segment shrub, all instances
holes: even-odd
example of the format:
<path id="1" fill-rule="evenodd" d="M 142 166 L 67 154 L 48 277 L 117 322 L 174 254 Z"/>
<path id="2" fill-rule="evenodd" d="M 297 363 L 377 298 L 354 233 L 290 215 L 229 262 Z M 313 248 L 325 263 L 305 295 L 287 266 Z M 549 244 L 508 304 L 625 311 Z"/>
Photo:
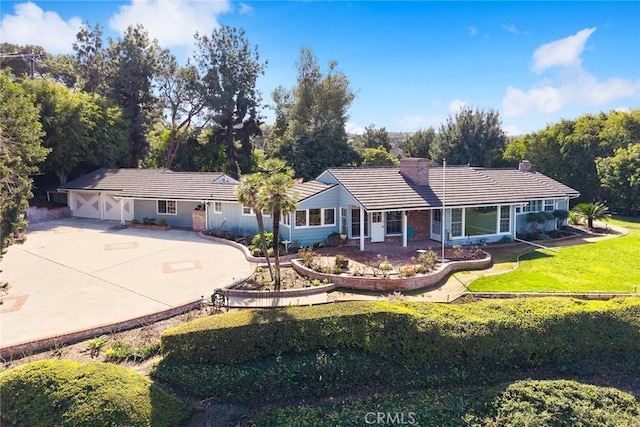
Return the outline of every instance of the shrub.
<path id="1" fill-rule="evenodd" d="M 438 255 L 433 249 L 429 249 L 425 252 L 423 252 L 418 256 L 418 260 L 423 268 L 424 272 L 429 272 L 433 270 L 438 261 Z"/>
<path id="2" fill-rule="evenodd" d="M 385 425 L 398 424 L 413 425 L 458 426 L 463 425 L 484 426 L 635 426 L 639 411 L 639 405 L 632 395 L 614 389 L 582 384 L 572 381 L 517 381 L 486 391 L 481 387 L 455 389 L 449 388 L 432 388 L 402 395 L 397 394 L 375 395 L 363 398 L 332 399 L 330 403 L 324 403 L 316 406 L 300 405 L 264 410 L 254 415 L 251 425 L 321 427 L 375 424 L 377 413 L 402 415 L 393 422 L 387 419 Z"/>
<path id="3" fill-rule="evenodd" d="M 135 218 L 133 218 L 130 223 L 130 224 L 135 225 L 139 224 L 139 220 L 138 220 Z"/>
<path id="4" fill-rule="evenodd" d="M 482 405 L 477 405 L 480 410 L 476 413 L 470 414 L 465 418 L 469 425 L 495 426 L 516 425 L 524 425 L 526 420 L 536 420 L 536 425 L 575 425 L 626 426 L 635 425 L 640 418 L 640 405 L 632 395 L 612 388 L 599 387 L 566 380 L 546 381 L 527 380 L 492 389 L 487 394 Z"/>
<path id="5" fill-rule="evenodd" d="M 262 242 L 260 234 L 259 233 L 254 235 L 251 241 L 251 246 L 255 247 L 256 248 L 260 248 L 261 251 L 262 249 Z M 264 235 L 265 235 L 265 239 L 266 245 L 268 250 L 273 248 L 273 232 L 265 232 Z"/>
<path id="6" fill-rule="evenodd" d="M 122 341 L 115 341 L 106 352 L 105 355 L 106 360 L 115 362 L 124 361 L 128 361 L 130 360 L 139 362 L 147 359 L 159 353 L 159 344 L 150 344 L 137 348 L 134 347 L 129 344 Z"/>
<path id="7" fill-rule="evenodd" d="M 104 363 L 82 363 L 54 360 L 43 360 L 19 366 L 0 373 L 0 385 L 2 389 L 1 410 L 3 419 L 14 425 L 43 426 L 59 425 L 84 427 L 121 426 L 176 426 L 184 422 L 189 416 L 189 411 L 183 403 L 164 391 L 140 374 L 120 366 Z"/>
<path id="8" fill-rule="evenodd" d="M 158 221 L 158 225 L 161 226 L 165 227 L 168 226 L 168 221 L 167 223 L 166 219 L 162 218 Z"/>
<path id="9" fill-rule="evenodd" d="M 313 251 L 311 247 L 301 248 L 298 253 L 300 257 L 302 263 L 305 267 L 314 269 L 315 261 L 319 254 Z"/>
<path id="10" fill-rule="evenodd" d="M 151 217 L 144 217 L 143 220 L 143 224 L 146 225 L 155 225 L 156 223 L 156 219 Z"/>
<path id="11" fill-rule="evenodd" d="M 404 302 L 400 303 L 378 302 L 348 302 L 319 307 L 293 307 L 268 311 L 243 311 L 202 318 L 167 330 L 161 336 L 162 351 L 168 357 L 191 363 L 239 364 L 284 354 L 302 354 L 319 349 L 356 349 L 412 367 L 445 367 L 465 365 L 469 370 L 494 371 L 509 368 L 528 368 L 567 363 L 612 352 L 631 354 L 640 351 L 640 300 L 634 298 L 605 301 L 587 301 L 557 298 L 479 302 L 461 305 L 438 305 Z"/>

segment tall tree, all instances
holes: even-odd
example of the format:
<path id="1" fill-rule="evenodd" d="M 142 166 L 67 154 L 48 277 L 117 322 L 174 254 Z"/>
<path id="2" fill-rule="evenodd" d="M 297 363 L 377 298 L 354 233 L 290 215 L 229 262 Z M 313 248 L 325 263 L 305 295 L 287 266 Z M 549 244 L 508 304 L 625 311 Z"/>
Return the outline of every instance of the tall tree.
<path id="1" fill-rule="evenodd" d="M 464 106 L 454 117 L 449 116 L 446 123 L 442 125 L 430 148 L 430 159 L 446 159 L 449 163 L 454 165 L 469 164 L 473 166 L 495 167 L 502 165 L 502 154 L 506 145 L 507 139 L 505 132 L 501 129 L 501 122 L 498 111 L 491 109 L 487 111 L 475 110 Z"/>
<path id="2" fill-rule="evenodd" d="M 213 31 L 210 36 L 196 34 L 196 60 L 202 80 L 206 114 L 213 127 L 214 139 L 225 146 L 227 158 L 226 173 L 235 178 L 239 177 L 241 170 L 247 171 L 251 164 L 252 152 L 251 136 L 260 134 L 260 117 L 258 111 L 261 100 L 260 94 L 256 87 L 257 78 L 264 73 L 265 63 L 261 62 L 256 46 L 252 47 L 247 40 L 244 30 L 226 26 Z"/>
<path id="3" fill-rule="evenodd" d="M 77 34 L 73 46 L 78 64 L 80 87 L 87 92 L 105 95 L 109 95 L 108 82 L 108 67 L 107 50 L 103 43 L 103 32 L 102 27 L 98 24 L 92 28 L 86 23 Z"/>
<path id="4" fill-rule="evenodd" d="M 57 184 L 64 184 L 72 172 L 83 172 L 100 167 L 114 167 L 125 163 L 128 154 L 127 125 L 119 108 L 110 106 L 106 100 L 98 95 L 93 95 L 83 92 L 75 92 L 59 83 L 44 79 L 24 81 L 23 85 L 28 93 L 33 94 L 35 103 L 40 109 L 40 120 L 45 134 L 43 141 L 44 146 L 52 150 L 41 167 L 41 172 L 54 174 L 58 180 Z"/>
<path id="5" fill-rule="evenodd" d="M 259 197 L 259 204 L 270 212 L 273 220 L 274 258 L 274 286 L 275 290 L 279 290 L 281 285 L 280 264 L 279 260 L 280 238 L 279 234 L 280 230 L 280 221 L 282 213 L 287 214 L 295 210 L 297 206 L 297 202 L 292 190 L 294 186 L 294 181 L 289 173 L 277 172 L 268 177 L 265 182 Z"/>
<path id="6" fill-rule="evenodd" d="M 260 202 L 259 197 L 260 192 L 266 177 L 259 173 L 242 176 L 241 184 L 237 187 L 236 192 L 238 200 L 242 205 L 249 207 L 253 210 L 255 214 L 261 241 L 261 248 L 267 263 L 271 280 L 274 279 L 271 265 L 269 257 L 265 233 L 264 222 L 262 213 L 263 207 Z"/>
<path id="7" fill-rule="evenodd" d="M 436 135 L 435 129 L 431 127 L 427 129 L 420 129 L 408 138 L 404 147 L 404 153 L 406 157 L 429 158 L 429 153 Z"/>
<path id="8" fill-rule="evenodd" d="M 390 152 L 392 146 L 390 137 L 385 127 L 376 130 L 375 124 L 371 124 L 370 126 L 366 127 L 362 135 L 360 135 L 354 139 L 353 144 L 357 151 L 361 153 L 366 149 L 376 149 L 381 146 L 388 152 Z"/>
<path id="9" fill-rule="evenodd" d="M 38 119 L 38 109 L 31 98 L 19 84 L 11 81 L 8 74 L 0 71 L 0 259 L 9 244 L 14 243 L 14 237 L 17 232 L 26 229 L 24 213 L 28 205 L 28 200 L 32 195 L 31 191 L 32 185 L 31 174 L 38 171 L 37 165 L 46 157 L 48 150 L 41 145 L 42 129 Z"/>
<path id="10" fill-rule="evenodd" d="M 640 143 L 631 144 L 624 148 L 618 148 L 613 157 L 599 158 L 596 159 L 598 174 L 601 183 L 606 193 L 609 204 L 618 208 L 628 214 L 636 214 L 640 213 Z"/>
<path id="11" fill-rule="evenodd" d="M 387 151 L 384 146 L 381 145 L 377 148 L 365 148 L 363 154 L 363 165 L 368 166 L 398 166 L 400 162 L 397 158 Z"/>
<path id="12" fill-rule="evenodd" d="M 157 73 L 157 54 L 159 49 L 156 41 L 151 41 L 145 29 L 140 25 L 128 27 L 122 39 L 115 41 L 111 40 L 108 52 L 108 56 L 110 68 L 108 76 L 108 82 L 110 90 L 109 98 L 123 109 L 125 118 L 129 121 L 130 161 L 130 167 L 138 167 L 148 151 L 149 145 L 147 134 L 157 114 L 157 99 L 152 90 L 153 80 Z"/>
<path id="13" fill-rule="evenodd" d="M 357 154 L 348 142 L 345 127 L 348 116 L 347 111 L 355 96 L 344 73 L 337 70 L 337 61 L 331 61 L 327 73 L 323 74 L 315 57 L 309 48 L 303 48 L 296 64 L 298 72 L 297 85 L 290 91 L 280 87 L 275 90 L 272 96 L 275 103 L 276 125 L 268 145 L 272 154 L 296 165 L 296 171 L 304 178 L 313 178 L 328 167 L 348 165 L 359 159 Z"/>
<path id="14" fill-rule="evenodd" d="M 171 169 L 179 148 L 188 137 L 193 124 L 204 107 L 202 87 L 197 69 L 188 63 L 184 66 L 179 66 L 175 58 L 170 52 L 163 50 L 159 57 L 159 72 L 157 77 L 159 100 L 166 114 L 164 124 L 168 131 L 165 158 L 163 163 L 164 169 Z"/>

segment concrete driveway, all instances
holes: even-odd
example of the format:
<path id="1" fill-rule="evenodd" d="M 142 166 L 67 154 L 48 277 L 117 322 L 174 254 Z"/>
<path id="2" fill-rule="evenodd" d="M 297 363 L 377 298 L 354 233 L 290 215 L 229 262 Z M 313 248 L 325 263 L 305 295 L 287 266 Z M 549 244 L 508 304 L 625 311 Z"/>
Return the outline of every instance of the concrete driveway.
<path id="1" fill-rule="evenodd" d="M 70 218 L 30 226 L 27 241 L 22 245 L 11 246 L 1 263 L 0 281 L 8 281 L 11 287 L 0 308 L 0 347 L 58 334 L 125 320 L 177 306 L 197 299 L 250 274 L 251 268 L 241 252 L 231 247 L 201 239 L 194 232 L 174 230 L 164 231 L 129 229 L 118 229 L 116 222 Z"/>

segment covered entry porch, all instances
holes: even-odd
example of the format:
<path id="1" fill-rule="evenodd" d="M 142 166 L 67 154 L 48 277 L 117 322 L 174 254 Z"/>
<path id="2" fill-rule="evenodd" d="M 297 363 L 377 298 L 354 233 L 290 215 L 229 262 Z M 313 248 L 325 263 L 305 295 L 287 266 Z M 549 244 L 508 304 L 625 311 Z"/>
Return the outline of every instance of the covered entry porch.
<path id="1" fill-rule="evenodd" d="M 350 206 L 341 210 L 341 229 L 346 230 L 349 239 L 358 243 L 361 251 L 366 250 L 364 246 L 387 244 L 395 247 L 410 248 L 414 246 L 422 250 L 430 244 L 434 244 L 441 241 L 443 232 L 442 217 L 442 209 L 398 210 L 372 210 L 368 211 L 359 206 Z"/>

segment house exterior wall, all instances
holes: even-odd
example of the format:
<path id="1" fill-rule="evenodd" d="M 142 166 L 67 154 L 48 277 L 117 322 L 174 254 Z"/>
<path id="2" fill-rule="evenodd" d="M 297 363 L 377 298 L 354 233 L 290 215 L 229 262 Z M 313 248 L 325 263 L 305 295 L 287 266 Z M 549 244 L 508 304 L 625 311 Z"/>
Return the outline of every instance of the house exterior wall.
<path id="1" fill-rule="evenodd" d="M 192 211 L 201 203 L 195 202 L 178 200 L 176 203 L 176 214 L 159 214 L 157 211 L 157 200 L 148 200 L 134 200 L 134 217 L 141 222 L 142 222 L 145 217 L 155 218 L 157 223 L 162 219 L 166 220 L 169 225 L 176 227 L 185 227 L 192 228 Z"/>
<path id="2" fill-rule="evenodd" d="M 291 241 L 298 241 L 300 245 L 305 246 L 309 245 L 315 242 L 324 242 L 331 233 L 340 232 L 340 187 L 336 187 L 302 201 L 298 205 L 297 210 L 303 210 L 323 208 L 331 208 L 335 209 L 334 216 L 334 225 L 328 225 L 300 227 L 295 225 L 295 214 L 291 219 Z M 289 241 L 289 229 L 285 225 L 281 230 L 281 237 Z"/>
<path id="3" fill-rule="evenodd" d="M 208 228 L 225 230 L 240 234 L 256 234 L 258 231 L 257 221 L 254 214 L 247 215 L 243 214 L 243 207 L 240 203 L 234 202 L 221 202 L 221 213 L 214 212 L 214 202 L 208 202 Z M 272 231 L 272 216 L 263 216 L 265 231 Z"/>
<path id="4" fill-rule="evenodd" d="M 421 211 L 409 211 L 407 218 L 407 227 L 413 228 L 413 235 L 412 239 L 421 241 L 429 239 L 429 230 L 430 224 L 429 211 L 425 210 Z"/>

